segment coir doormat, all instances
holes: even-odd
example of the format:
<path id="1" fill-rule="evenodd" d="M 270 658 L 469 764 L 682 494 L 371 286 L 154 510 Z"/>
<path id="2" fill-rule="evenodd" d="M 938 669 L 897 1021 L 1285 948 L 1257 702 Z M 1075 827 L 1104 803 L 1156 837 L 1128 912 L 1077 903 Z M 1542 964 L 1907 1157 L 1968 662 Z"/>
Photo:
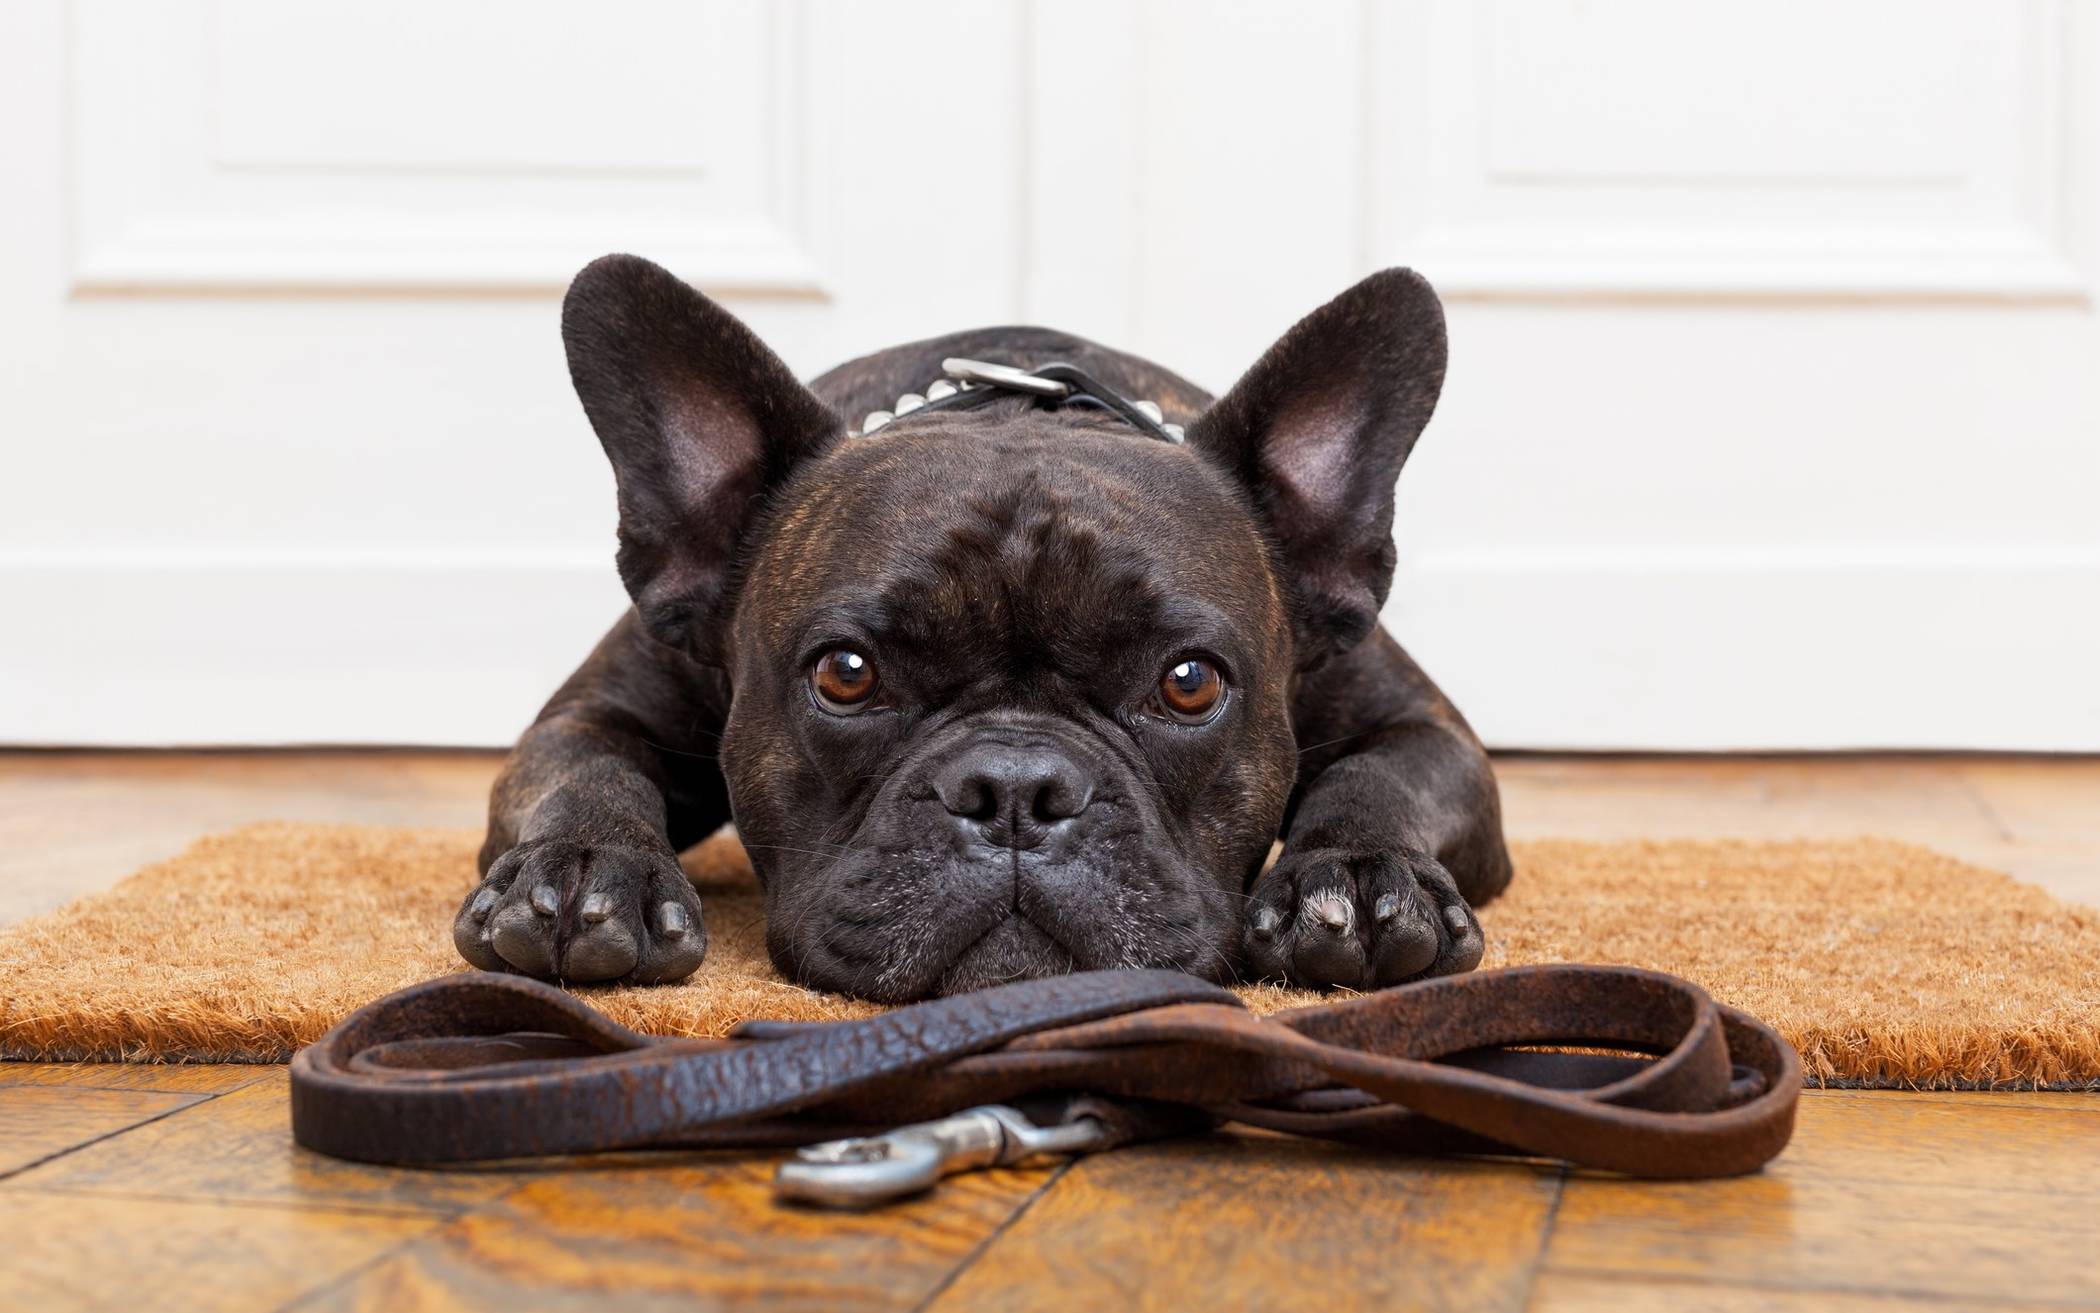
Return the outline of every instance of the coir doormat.
<path id="1" fill-rule="evenodd" d="M 1509 893 L 1481 913 L 1490 942 L 1485 967 L 1557 960 L 1632 964 L 1682 974 L 1772 1023 L 1800 1049 L 1812 1082 L 1948 1088 L 2100 1087 L 2100 911 L 2063 904 L 2036 888 L 1910 845 L 1866 839 L 1843 842 L 1532 842 L 1515 845 L 1518 875 Z M 399 987 L 463 967 L 450 945 L 449 922 L 472 882 L 476 832 L 266 824 L 206 838 L 175 859 L 0 935 L 0 1057 L 22 1059 L 277 1060 L 314 1038 L 352 1008 Z M 585 997 L 618 1020 L 649 1033 L 718 1035 L 744 1018 L 833 1019 L 867 1014 L 873 1006 L 795 986 L 775 974 L 764 955 L 760 904 L 740 847 L 725 833 L 687 855 L 704 898 L 711 948 L 701 971 L 679 986 L 586 989 Z M 1254 985 L 1241 993 L 1260 1012 L 1315 1000 L 1311 993 Z"/>

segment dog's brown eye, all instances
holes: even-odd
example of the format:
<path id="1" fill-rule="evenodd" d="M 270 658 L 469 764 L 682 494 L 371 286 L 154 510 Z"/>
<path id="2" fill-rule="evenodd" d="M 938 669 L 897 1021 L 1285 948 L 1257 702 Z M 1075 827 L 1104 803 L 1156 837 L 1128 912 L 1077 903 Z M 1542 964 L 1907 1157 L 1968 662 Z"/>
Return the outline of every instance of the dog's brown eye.
<path id="1" fill-rule="evenodd" d="M 1169 667 L 1159 685 L 1160 702 L 1167 715 L 1179 721 L 1194 723 L 1207 719 L 1216 709 L 1224 693 L 1223 681 L 1215 666 L 1201 658 L 1187 658 Z"/>
<path id="2" fill-rule="evenodd" d="M 841 647 L 828 650 L 819 657 L 810 675 L 811 686 L 819 705 L 836 714 L 854 714 L 866 708 L 879 686 L 879 680 L 872 662 L 856 650 Z"/>

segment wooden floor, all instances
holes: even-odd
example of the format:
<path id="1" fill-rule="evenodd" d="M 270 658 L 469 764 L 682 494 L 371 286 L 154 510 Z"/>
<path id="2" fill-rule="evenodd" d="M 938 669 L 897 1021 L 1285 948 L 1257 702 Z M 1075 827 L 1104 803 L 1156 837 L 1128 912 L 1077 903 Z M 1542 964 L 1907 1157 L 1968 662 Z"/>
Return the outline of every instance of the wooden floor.
<path id="1" fill-rule="evenodd" d="M 1594 1309 L 2100 1308 L 2100 1095 L 1808 1093 L 1794 1145 L 1762 1175 L 1723 1183 L 1638 1184 L 1514 1164 L 1429 1164 L 1250 1135 L 1130 1149 L 1062 1165 L 958 1177 L 927 1198 L 869 1217 L 775 1209 L 766 1195 L 772 1155 L 677 1155 L 437 1173 L 369 1169 L 307 1155 L 289 1144 L 282 1068 L 0 1065 L 0 1308 L 700 1308 L 752 1302 L 770 1308 Z M 1929 843 L 2100 905 L 2100 762 L 1981 758 L 1724 759 L 1701 760 L 1516 758 L 1501 763 L 1511 833 L 1522 836 L 1887 834 Z M 53 906 L 217 827 L 265 818 L 475 825 L 494 762 L 482 754 L 312 754 L 282 755 L 0 754 L 0 923 Z"/>

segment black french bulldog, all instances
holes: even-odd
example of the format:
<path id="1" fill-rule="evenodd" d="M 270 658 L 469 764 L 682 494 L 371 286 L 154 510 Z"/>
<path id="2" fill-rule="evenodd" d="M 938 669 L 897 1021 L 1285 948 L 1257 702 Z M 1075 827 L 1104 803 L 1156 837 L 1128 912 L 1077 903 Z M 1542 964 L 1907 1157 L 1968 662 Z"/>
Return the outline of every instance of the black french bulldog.
<path id="1" fill-rule="evenodd" d="M 1361 989 L 1474 968 L 1484 943 L 1472 909 L 1511 878 L 1491 764 L 1461 715 L 1376 622 L 1394 571 L 1394 482 L 1438 399 L 1447 353 L 1441 308 L 1428 283 L 1405 269 L 1370 276 L 1293 327 L 1220 401 L 1150 362 L 1048 329 L 995 327 L 899 346 L 838 367 L 805 387 L 738 319 L 647 260 L 612 255 L 587 266 L 568 291 L 561 322 L 575 388 L 618 476 L 620 573 L 635 603 L 523 735 L 494 788 L 480 884 L 457 914 L 455 944 L 474 966 L 577 981 L 670 982 L 693 972 L 707 948 L 700 903 L 675 855 L 733 818 L 763 885 L 769 955 L 795 981 L 891 1002 L 1076 969 L 1142 966 Z M 1067 361 L 1126 398 L 1153 398 L 1187 441 L 1166 442 L 1101 409 L 1042 405 L 1017 392 L 974 409 L 914 411 L 863 437 L 844 422 L 926 388 L 952 356 L 1030 367 Z"/>

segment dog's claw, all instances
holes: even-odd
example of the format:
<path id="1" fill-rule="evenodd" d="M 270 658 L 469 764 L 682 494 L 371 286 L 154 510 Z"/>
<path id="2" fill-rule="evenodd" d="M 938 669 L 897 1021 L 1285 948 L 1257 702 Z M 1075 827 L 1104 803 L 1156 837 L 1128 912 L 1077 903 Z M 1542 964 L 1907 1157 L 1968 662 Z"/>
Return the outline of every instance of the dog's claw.
<path id="1" fill-rule="evenodd" d="M 1354 913 L 1349 898 L 1338 893 L 1328 893 L 1308 899 L 1304 908 L 1318 921 L 1337 934 L 1347 933 L 1353 927 Z"/>
<path id="2" fill-rule="evenodd" d="M 1288 849 L 1251 892 L 1252 905 L 1243 929 L 1242 951 L 1254 977 L 1316 987 L 1382 988 L 1418 978 L 1471 970 L 1482 957 L 1483 937 L 1449 871 L 1426 854 L 1313 849 L 1295 853 Z"/>
<path id="3" fill-rule="evenodd" d="M 660 914 L 660 937 L 667 940 L 680 940 L 687 934 L 689 927 L 689 915 L 683 904 L 673 901 L 668 901 L 663 904 Z"/>
<path id="4" fill-rule="evenodd" d="M 454 944 L 469 963 L 484 970 L 515 971 L 543 979 L 582 983 L 617 981 L 651 985 L 685 978 L 699 966 L 708 947 L 703 914 L 688 877 L 670 853 L 545 838 L 520 845 L 491 863 L 483 887 L 463 899 L 453 927 Z"/>

